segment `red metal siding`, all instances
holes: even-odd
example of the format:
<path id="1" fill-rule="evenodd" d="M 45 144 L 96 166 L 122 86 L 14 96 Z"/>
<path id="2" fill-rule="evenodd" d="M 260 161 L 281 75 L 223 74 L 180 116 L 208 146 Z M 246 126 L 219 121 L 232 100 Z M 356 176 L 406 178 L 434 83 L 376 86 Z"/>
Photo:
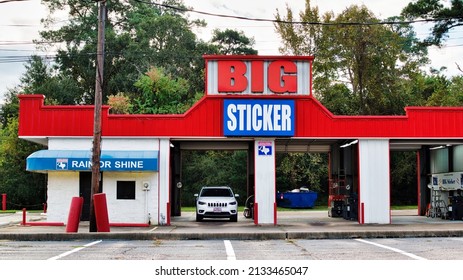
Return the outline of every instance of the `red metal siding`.
<path id="1" fill-rule="evenodd" d="M 102 129 L 103 136 L 135 136 L 197 137 L 223 137 L 223 100 L 236 98 L 243 99 L 295 99 L 296 120 L 295 137 L 312 138 L 463 138 L 463 107 L 407 107 L 405 116 L 336 116 L 332 114 L 315 99 L 310 96 L 266 95 L 210 95 L 204 97 L 187 112 L 181 115 L 108 115 L 109 106 L 103 106 Z M 93 136 L 93 106 L 43 106 L 43 95 L 20 95 L 20 111 L 19 136 L 36 136 L 40 137 L 55 136 Z"/>

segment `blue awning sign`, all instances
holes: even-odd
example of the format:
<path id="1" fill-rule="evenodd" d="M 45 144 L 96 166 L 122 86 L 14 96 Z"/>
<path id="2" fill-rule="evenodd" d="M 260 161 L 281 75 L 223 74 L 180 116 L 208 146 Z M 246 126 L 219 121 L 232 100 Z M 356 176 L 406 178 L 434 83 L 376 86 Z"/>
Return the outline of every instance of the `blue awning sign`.
<path id="1" fill-rule="evenodd" d="M 26 170 L 31 171 L 90 171 L 92 166 L 91 152 L 83 150 L 41 150 L 30 155 L 27 160 Z M 100 171 L 158 171 L 158 151 L 102 151 L 100 158 Z"/>

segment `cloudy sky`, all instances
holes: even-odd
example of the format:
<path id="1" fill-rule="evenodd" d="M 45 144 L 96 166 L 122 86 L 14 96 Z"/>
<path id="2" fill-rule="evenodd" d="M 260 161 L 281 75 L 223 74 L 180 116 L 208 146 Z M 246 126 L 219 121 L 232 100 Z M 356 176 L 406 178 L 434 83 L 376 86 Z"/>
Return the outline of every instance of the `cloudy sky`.
<path id="1" fill-rule="evenodd" d="M 4 94 L 7 88 L 11 88 L 19 83 L 19 78 L 24 71 L 24 58 L 34 53 L 43 55 L 47 54 L 36 50 L 32 40 L 38 38 L 38 32 L 41 27 L 40 21 L 46 14 L 46 9 L 41 5 L 40 0 L 30 0 L 26 1 L 0 3 L 0 95 Z M 256 18 L 273 19 L 277 9 L 284 12 L 287 3 L 296 14 L 304 8 L 305 0 L 236 0 L 232 1 L 226 0 L 184 0 L 186 5 L 198 11 L 219 14 Z M 267 22 L 251 21 L 209 16 L 196 13 L 190 13 L 190 18 L 203 18 L 208 24 L 208 28 L 200 30 L 196 30 L 197 36 L 205 40 L 210 39 L 212 30 L 216 28 L 221 29 L 231 28 L 242 31 L 249 37 L 253 37 L 256 42 L 255 47 L 261 55 L 277 55 L 280 44 L 279 36 L 274 31 L 273 23 Z M 366 5 L 378 17 L 382 19 L 399 14 L 403 7 L 410 1 L 398 0 L 366 0 L 362 1 L 356 0 L 312 0 L 312 5 L 318 6 L 321 12 L 330 11 L 338 13 L 352 5 Z M 438 68 L 446 65 L 448 75 L 455 75 L 459 73 L 454 62 L 463 63 L 463 28 L 451 32 L 445 47 L 441 49 L 431 49 L 430 55 L 433 67 Z M 424 27 L 418 27 L 417 33 L 420 37 L 426 35 L 430 32 Z"/>

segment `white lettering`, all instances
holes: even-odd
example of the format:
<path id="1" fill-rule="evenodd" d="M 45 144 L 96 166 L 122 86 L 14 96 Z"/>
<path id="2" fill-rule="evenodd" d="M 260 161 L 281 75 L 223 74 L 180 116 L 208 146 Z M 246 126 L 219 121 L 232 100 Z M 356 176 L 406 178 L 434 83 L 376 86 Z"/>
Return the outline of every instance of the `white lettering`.
<path id="1" fill-rule="evenodd" d="M 238 112 L 239 114 L 238 119 L 239 117 L 239 124 L 238 129 L 241 131 L 245 130 L 244 129 L 244 112 L 246 109 L 246 105 L 244 104 L 239 104 L 237 107 Z"/>
<path id="2" fill-rule="evenodd" d="M 275 105 L 274 105 L 273 122 L 273 128 L 274 130 L 279 131 L 281 130 L 280 122 L 281 118 L 280 110 L 281 106 L 277 104 Z"/>
<path id="3" fill-rule="evenodd" d="M 263 105 L 263 130 L 266 131 L 270 130 L 271 131 L 273 130 L 272 121 L 272 109 L 273 105 L 265 105 L 267 104 Z"/>
<path id="4" fill-rule="evenodd" d="M 74 168 L 91 168 L 92 166 L 92 165 L 91 161 L 78 161 L 72 160 L 71 163 L 71 167 Z"/>
<path id="5" fill-rule="evenodd" d="M 115 161 L 115 163 L 114 165 L 116 169 L 143 169 L 143 161 Z"/>
<path id="6" fill-rule="evenodd" d="M 288 105 L 284 105 L 286 104 L 282 105 L 281 116 L 282 131 L 290 131 L 292 130 L 291 123 L 291 107 Z"/>
<path id="7" fill-rule="evenodd" d="M 254 105 L 252 111 L 252 116 L 254 116 L 252 119 L 252 129 L 255 131 L 260 131 L 262 128 L 262 119 L 261 121 L 262 115 L 262 107 L 257 105 Z"/>
<path id="8" fill-rule="evenodd" d="M 110 169 L 111 167 L 111 162 L 109 161 L 101 161 L 100 164 L 100 168 L 105 168 Z"/>
<path id="9" fill-rule="evenodd" d="M 227 109 L 227 114 L 229 121 L 228 119 L 227 124 L 228 130 L 232 131 L 236 130 L 237 126 L 237 121 L 235 116 L 234 113 L 236 113 L 236 107 L 234 104 L 230 104 Z"/>
<path id="10" fill-rule="evenodd" d="M 249 103 L 246 107 L 247 116 L 246 117 L 246 129 L 247 131 L 251 131 L 252 129 L 251 123 L 252 119 L 251 113 L 252 115 L 251 106 Z"/>

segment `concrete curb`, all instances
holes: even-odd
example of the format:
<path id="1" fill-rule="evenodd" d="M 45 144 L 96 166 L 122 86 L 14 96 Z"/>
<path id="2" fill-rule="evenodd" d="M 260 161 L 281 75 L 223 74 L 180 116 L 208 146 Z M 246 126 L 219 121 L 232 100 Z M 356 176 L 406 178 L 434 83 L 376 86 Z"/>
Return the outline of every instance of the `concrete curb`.
<path id="1" fill-rule="evenodd" d="M 325 232 L 277 232 L 255 233 L 153 233 L 132 232 L 122 233 L 121 232 L 115 233 L 0 233 L 0 240 L 31 241 L 56 241 L 79 240 L 93 240 L 97 239 L 110 240 L 212 240 L 216 239 L 225 240 L 271 240 L 300 239 L 345 239 L 362 238 L 366 239 L 371 238 L 411 238 L 434 237 L 463 237 L 463 230 L 435 230 L 431 231 L 427 230 L 401 231 L 386 231 L 347 231 Z"/>

